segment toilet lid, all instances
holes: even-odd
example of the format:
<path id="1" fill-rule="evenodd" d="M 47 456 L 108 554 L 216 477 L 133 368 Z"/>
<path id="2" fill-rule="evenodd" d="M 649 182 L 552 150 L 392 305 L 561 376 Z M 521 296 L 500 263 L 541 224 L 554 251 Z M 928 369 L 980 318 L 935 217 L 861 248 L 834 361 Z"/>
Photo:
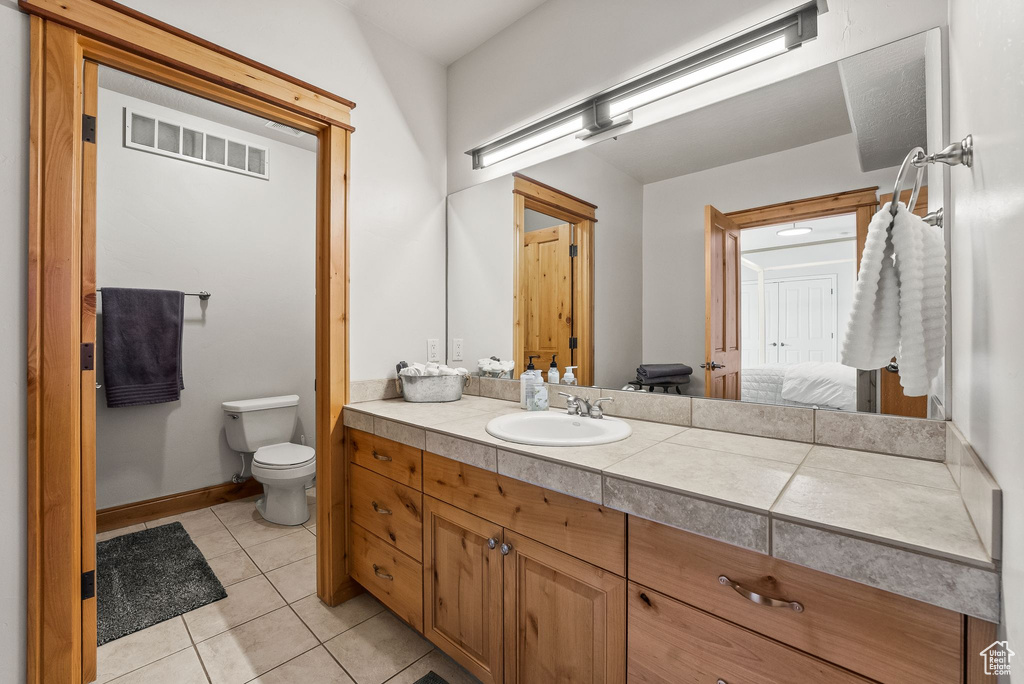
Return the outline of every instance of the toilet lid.
<path id="1" fill-rule="evenodd" d="M 290 443 L 281 443 L 262 447 L 257 450 L 254 456 L 254 462 L 263 466 L 281 468 L 306 464 L 315 458 L 315 450 L 311 447 Z"/>

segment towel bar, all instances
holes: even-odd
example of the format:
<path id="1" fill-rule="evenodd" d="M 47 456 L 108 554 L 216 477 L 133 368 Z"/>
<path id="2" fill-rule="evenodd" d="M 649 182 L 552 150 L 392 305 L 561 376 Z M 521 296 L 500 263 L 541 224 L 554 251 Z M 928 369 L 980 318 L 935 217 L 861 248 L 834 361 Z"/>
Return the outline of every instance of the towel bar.
<path id="1" fill-rule="evenodd" d="M 905 178 L 911 167 L 915 167 L 917 171 L 915 182 L 907 207 L 912 211 L 920 191 L 925 167 L 929 164 L 936 163 L 943 163 L 950 166 L 957 165 L 964 165 L 971 168 L 973 161 L 973 136 L 969 134 L 959 142 L 951 144 L 939 152 L 929 155 L 920 147 L 914 147 L 905 158 L 899 170 L 893 192 L 890 209 L 891 214 L 895 217 L 897 212 L 900 190 Z M 937 218 L 939 223 L 931 225 L 941 225 L 942 217 L 940 213 Z"/>
<path id="2" fill-rule="evenodd" d="M 183 296 L 194 296 L 199 298 L 200 300 L 205 301 L 211 298 L 213 296 L 209 291 L 202 290 L 194 293 L 185 292 Z M 103 288 L 97 288 L 96 291 L 101 292 Z"/>

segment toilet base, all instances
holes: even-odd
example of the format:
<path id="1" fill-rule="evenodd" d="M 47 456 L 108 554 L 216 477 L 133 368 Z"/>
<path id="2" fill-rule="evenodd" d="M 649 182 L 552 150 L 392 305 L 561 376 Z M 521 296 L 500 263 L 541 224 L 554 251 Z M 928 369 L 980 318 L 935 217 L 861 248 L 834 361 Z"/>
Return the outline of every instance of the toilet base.
<path id="1" fill-rule="evenodd" d="M 306 498 L 305 488 L 302 483 L 295 487 L 284 487 L 277 485 L 269 486 L 264 484 L 264 494 L 256 503 L 257 510 L 263 518 L 269 522 L 281 525 L 296 526 L 302 525 L 309 520 L 310 516 Z"/>

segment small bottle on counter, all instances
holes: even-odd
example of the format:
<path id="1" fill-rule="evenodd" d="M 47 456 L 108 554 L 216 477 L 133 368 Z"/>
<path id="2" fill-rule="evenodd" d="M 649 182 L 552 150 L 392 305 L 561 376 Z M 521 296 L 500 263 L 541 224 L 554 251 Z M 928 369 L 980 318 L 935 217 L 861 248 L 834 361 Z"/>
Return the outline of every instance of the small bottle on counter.
<path id="1" fill-rule="evenodd" d="M 556 356 L 558 356 L 553 354 L 551 363 L 549 368 L 547 380 L 549 384 L 553 384 L 555 385 L 559 384 L 559 373 L 558 366 L 556 362 Z"/>

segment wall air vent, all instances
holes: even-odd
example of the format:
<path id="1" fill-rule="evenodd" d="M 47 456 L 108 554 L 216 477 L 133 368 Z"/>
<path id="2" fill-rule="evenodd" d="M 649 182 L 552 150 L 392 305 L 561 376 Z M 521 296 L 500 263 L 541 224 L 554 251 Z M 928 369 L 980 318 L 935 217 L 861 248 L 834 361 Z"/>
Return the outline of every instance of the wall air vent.
<path id="1" fill-rule="evenodd" d="M 131 148 L 263 179 L 269 180 L 269 151 L 263 147 L 197 130 L 155 115 L 149 115 L 124 107 L 124 146 Z"/>
<path id="2" fill-rule="evenodd" d="M 297 138 L 306 134 L 303 131 L 284 124 L 273 121 L 268 121 L 265 126 L 279 132 L 287 134 Z"/>

